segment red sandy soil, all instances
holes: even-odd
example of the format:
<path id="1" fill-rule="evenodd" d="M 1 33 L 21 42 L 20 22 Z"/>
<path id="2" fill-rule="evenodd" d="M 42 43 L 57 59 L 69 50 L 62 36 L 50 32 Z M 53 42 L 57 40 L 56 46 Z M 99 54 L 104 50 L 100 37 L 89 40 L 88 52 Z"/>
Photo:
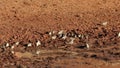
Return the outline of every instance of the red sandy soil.
<path id="1" fill-rule="evenodd" d="M 120 66 L 120 37 L 118 37 L 118 35 L 120 31 L 120 0 L 0 0 L 0 46 L 1 44 L 0 51 L 0 68 L 119 68 Z M 88 36 L 88 38 L 78 39 L 76 39 L 74 43 L 72 45 L 66 44 L 66 41 L 61 39 L 51 40 L 49 36 L 46 32 L 55 31 L 60 31 L 62 30 L 66 31 L 66 33 L 74 32 L 75 33 L 86 35 Z M 13 50 L 10 48 L 14 43 L 19 41 L 20 42 L 19 46 L 16 46 Z M 41 46 L 36 47 L 35 44 L 36 40 L 41 40 L 42 44 Z M 32 47 L 28 47 L 25 45 L 29 43 L 30 42 L 34 43 Z M 87 42 L 90 46 L 90 48 L 85 48 L 81 45 L 85 45 Z M 6 43 L 10 43 L 10 47 L 6 48 L 4 48 L 4 47 Z M 35 53 L 40 50 L 40 54 L 36 55 Z M 107 25 L 103 25 L 104 22 L 107 22 Z M 13 51 L 16 53 L 11 53 Z"/>

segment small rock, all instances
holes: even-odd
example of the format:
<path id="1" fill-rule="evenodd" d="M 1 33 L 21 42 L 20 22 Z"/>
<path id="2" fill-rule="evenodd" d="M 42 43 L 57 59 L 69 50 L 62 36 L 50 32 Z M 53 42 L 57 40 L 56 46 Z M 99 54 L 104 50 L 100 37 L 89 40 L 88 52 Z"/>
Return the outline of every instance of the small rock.
<path id="1" fill-rule="evenodd" d="M 39 41 L 37 41 L 36 46 L 42 45 L 41 44 L 41 42 Z"/>

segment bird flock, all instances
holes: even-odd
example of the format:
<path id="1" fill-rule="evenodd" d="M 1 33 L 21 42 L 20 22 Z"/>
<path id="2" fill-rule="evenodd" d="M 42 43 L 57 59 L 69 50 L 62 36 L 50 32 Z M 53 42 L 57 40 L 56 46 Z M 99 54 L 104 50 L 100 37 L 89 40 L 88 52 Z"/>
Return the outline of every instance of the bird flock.
<path id="1" fill-rule="evenodd" d="M 70 45 L 74 44 L 75 39 L 77 38 L 81 39 L 89 37 L 88 36 L 81 34 L 79 34 L 74 31 L 67 32 L 63 30 L 59 30 L 61 31 L 51 31 L 47 32 L 47 33 L 51 39 L 52 40 L 54 40 L 58 38 L 59 39 L 65 40 L 68 39 L 70 40 L 66 42 L 66 44 L 70 44 Z M 11 45 L 7 42 L 6 44 L 1 47 L 4 48 L 10 47 L 12 49 L 11 53 L 15 54 L 14 53 L 13 48 L 14 50 L 15 46 L 19 46 L 20 42 L 19 41 Z M 38 40 L 37 39 L 36 44 L 37 47 L 42 45 L 42 41 Z M 32 47 L 33 44 L 32 43 L 28 43 L 27 46 L 28 47 Z M 85 48 L 90 48 L 90 46 L 87 42 L 85 46 L 87 47 Z M 39 54 L 40 52 L 41 51 L 37 51 L 36 54 Z M 118 37 L 120 37 L 120 33 L 118 33 Z"/>

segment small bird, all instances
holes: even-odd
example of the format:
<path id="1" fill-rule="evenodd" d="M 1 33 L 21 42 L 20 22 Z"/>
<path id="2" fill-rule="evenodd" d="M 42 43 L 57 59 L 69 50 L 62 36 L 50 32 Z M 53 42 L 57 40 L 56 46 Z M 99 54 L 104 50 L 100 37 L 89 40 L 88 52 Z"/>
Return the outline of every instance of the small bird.
<path id="1" fill-rule="evenodd" d="M 64 31 L 62 30 L 58 32 L 59 35 L 63 34 Z"/>
<path id="2" fill-rule="evenodd" d="M 10 49 L 14 49 L 14 45 L 10 47 L 12 48 Z"/>
<path id="3" fill-rule="evenodd" d="M 70 38 L 70 42 L 67 44 L 73 44 L 75 39 L 76 38 Z"/>
<path id="4" fill-rule="evenodd" d="M 49 32 L 50 37 L 52 34 L 52 32 Z"/>
<path id="5" fill-rule="evenodd" d="M 57 33 L 55 32 L 57 31 L 52 31 L 53 34 Z"/>
<path id="6" fill-rule="evenodd" d="M 12 51 L 10 52 L 13 54 L 16 52 Z"/>
<path id="7" fill-rule="evenodd" d="M 56 34 L 55 36 L 52 36 L 52 38 L 53 40 L 57 38 Z"/>
<path id="8" fill-rule="evenodd" d="M 42 43 L 38 40 L 36 44 L 36 46 L 42 45 L 40 44 Z"/>
<path id="9" fill-rule="evenodd" d="M 119 31 L 118 37 L 120 37 L 120 33 Z"/>
<path id="10" fill-rule="evenodd" d="M 105 26 L 109 23 L 107 22 L 103 22 L 102 25 Z"/>
<path id="11" fill-rule="evenodd" d="M 80 34 L 79 33 L 78 38 L 81 38 L 82 35 Z"/>
<path id="12" fill-rule="evenodd" d="M 49 36 L 51 36 L 57 32 L 55 31 L 51 31 L 50 33 L 49 31 Z"/>
<path id="13" fill-rule="evenodd" d="M 61 38 L 65 40 L 67 37 L 66 35 L 65 35 Z"/>
<path id="14" fill-rule="evenodd" d="M 36 53 L 37 55 L 40 54 L 40 51 L 37 51 Z"/>
<path id="15" fill-rule="evenodd" d="M 86 43 L 86 47 L 89 49 L 90 48 L 89 44 Z"/>
<path id="16" fill-rule="evenodd" d="M 15 45 L 19 45 L 19 42 L 16 42 Z"/>
<path id="17" fill-rule="evenodd" d="M 62 30 L 58 32 L 58 37 L 61 38 L 64 36 L 64 30 Z"/>
<path id="18" fill-rule="evenodd" d="M 9 47 L 9 43 L 6 43 L 6 47 Z"/>
<path id="19" fill-rule="evenodd" d="M 32 46 L 32 43 L 30 43 L 27 45 L 28 47 Z"/>

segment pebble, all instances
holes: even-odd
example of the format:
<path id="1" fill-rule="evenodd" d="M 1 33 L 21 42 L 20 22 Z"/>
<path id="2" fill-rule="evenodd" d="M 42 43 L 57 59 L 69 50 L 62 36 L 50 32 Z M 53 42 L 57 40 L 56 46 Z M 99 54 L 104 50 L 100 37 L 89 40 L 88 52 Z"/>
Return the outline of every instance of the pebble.
<path id="1" fill-rule="evenodd" d="M 27 45 L 28 47 L 32 46 L 32 43 L 30 43 Z"/>
<path id="2" fill-rule="evenodd" d="M 42 45 L 41 44 L 41 42 L 39 41 L 37 41 L 36 46 Z"/>

